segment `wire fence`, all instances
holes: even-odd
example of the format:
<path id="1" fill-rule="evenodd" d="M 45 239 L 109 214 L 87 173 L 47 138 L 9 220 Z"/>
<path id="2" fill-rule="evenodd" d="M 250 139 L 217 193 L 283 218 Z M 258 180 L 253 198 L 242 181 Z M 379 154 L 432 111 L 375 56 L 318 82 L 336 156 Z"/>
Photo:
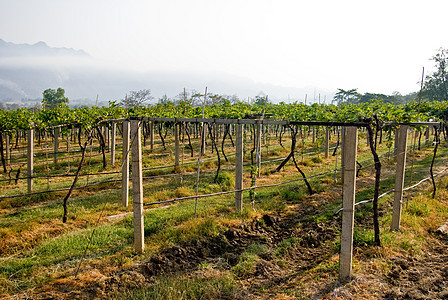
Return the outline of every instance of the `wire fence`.
<path id="1" fill-rule="evenodd" d="M 323 176 L 331 173 L 335 173 L 341 170 L 341 168 L 334 168 L 334 169 L 317 174 L 304 178 L 300 178 L 269 185 L 254 186 L 240 190 L 235 190 L 209 194 L 192 196 L 177 198 L 150 203 L 144 205 L 151 205 L 163 203 L 173 202 L 181 200 L 194 199 L 208 197 L 252 190 L 260 188 L 274 187 L 294 182 L 306 180 L 316 177 Z M 34 179 L 43 179 L 60 178 L 73 177 L 78 176 L 75 174 L 66 174 L 54 174 L 16 177 L 14 178 L 0 179 L 0 182 Z M 54 192 L 68 191 L 71 188 L 48 189 L 43 191 L 39 191 L 5 196 L 1 196 L 0 200 L 7 198 L 14 198 Z M 143 177 L 143 179 L 151 179 L 190 175 L 196 174 L 198 172 L 176 172 L 176 173 L 152 175 Z M 98 182 L 90 183 L 80 186 L 75 186 L 74 189 L 82 189 L 101 184 L 121 181 L 121 177 L 116 179 L 104 180 Z M 121 171 L 86 173 L 77 175 L 81 177 L 100 176 L 121 174 Z M 153 171 L 176 167 L 176 165 L 165 165 L 156 167 L 144 168 L 143 171 Z M 310 150 L 317 149 L 314 147 L 305 152 L 300 153 L 296 149 L 296 153 L 304 155 L 314 155 L 322 151 L 308 151 Z M 266 164 L 284 160 L 284 157 L 267 160 L 262 160 L 261 163 Z M 200 161 L 202 162 L 211 161 L 217 161 L 217 155 Z M 187 161 L 181 165 L 197 164 L 197 161 Z M 207 173 L 214 172 L 217 170 L 201 170 L 200 173 Z M 373 157 L 360 162 L 360 165 L 373 160 Z M 49 152 L 45 155 L 51 154 L 70 153 L 68 152 Z M 263 147 L 277 146 L 277 142 L 273 144 L 265 144 Z M 415 145 L 408 145 L 408 151 L 414 150 Z M 391 154 L 390 150 L 379 156 L 381 157 Z M 48 159 L 40 162 L 42 163 L 53 162 L 53 160 Z M 90 158 L 102 155 L 101 153 L 88 156 Z M 330 147 L 330 150 L 340 147 L 337 143 L 336 146 Z M 253 141 L 246 141 L 246 145 L 252 145 Z M 236 155 L 232 153 L 225 156 L 229 157 Z M 222 168 L 222 170 L 228 170 L 234 168 Z M 287 140 L 282 143 L 290 143 L 290 140 Z M 368 167 L 375 164 L 360 167 L 364 168 Z M 81 150 L 71 151 L 72 153 L 78 152 Z M 99 145 L 95 150 L 100 151 Z M 93 146 L 89 151 L 93 151 Z M 245 166 L 251 165 L 246 163 Z M 73 156 L 68 157 L 73 159 Z"/>

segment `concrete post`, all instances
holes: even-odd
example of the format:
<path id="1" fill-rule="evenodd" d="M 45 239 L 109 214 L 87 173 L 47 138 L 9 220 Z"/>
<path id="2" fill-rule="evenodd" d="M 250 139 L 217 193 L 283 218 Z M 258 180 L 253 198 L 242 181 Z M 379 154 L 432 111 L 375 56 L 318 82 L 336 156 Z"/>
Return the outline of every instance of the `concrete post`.
<path id="1" fill-rule="evenodd" d="M 123 121 L 123 141 L 122 168 L 122 202 L 123 206 L 127 207 L 128 205 L 129 191 L 129 158 L 130 154 L 129 149 L 130 149 L 129 145 L 130 137 L 130 122 L 128 121 Z"/>
<path id="2" fill-rule="evenodd" d="M 106 133 L 107 145 L 107 149 L 110 153 L 111 147 L 111 137 L 109 125 L 107 124 L 105 128 L 106 128 Z"/>
<path id="3" fill-rule="evenodd" d="M 256 164 L 258 172 L 257 177 L 260 177 L 261 171 L 261 140 L 262 128 L 262 124 L 257 122 L 256 125 Z"/>
<path id="4" fill-rule="evenodd" d="M 399 135 L 399 131 L 397 128 L 395 131 L 394 147 L 394 157 L 396 158 L 398 151 L 398 143 Z"/>
<path id="5" fill-rule="evenodd" d="M 175 146 L 175 164 L 174 162 L 175 168 L 179 167 L 179 160 L 180 154 L 179 147 L 180 149 L 179 132 L 179 128 L 180 124 L 176 122 L 174 126 L 174 130 Z"/>
<path id="6" fill-rule="evenodd" d="M 312 126 L 312 143 L 314 144 L 316 141 L 316 130 L 315 126 Z"/>
<path id="7" fill-rule="evenodd" d="M 325 144 L 325 158 L 328 159 L 329 157 L 330 140 L 330 132 L 329 127 L 326 127 Z"/>
<path id="8" fill-rule="evenodd" d="M 68 129 L 66 139 L 66 146 L 67 154 L 69 154 L 70 150 L 70 135 L 71 129 Z"/>
<path id="9" fill-rule="evenodd" d="M 243 124 L 236 124 L 236 131 L 235 144 L 236 148 L 235 161 L 235 190 L 241 190 L 243 187 Z M 243 193 L 236 191 L 235 194 L 235 205 L 237 213 L 241 213 L 243 206 Z"/>
<path id="10" fill-rule="evenodd" d="M 345 135 L 343 151 L 342 155 L 344 158 L 343 200 L 342 223 L 341 243 L 340 264 L 340 271 L 339 275 L 341 284 L 349 281 L 351 277 L 352 271 L 353 243 L 354 217 L 354 210 L 356 186 L 356 163 L 357 155 L 358 133 L 358 129 L 355 127 L 348 127 L 343 131 Z"/>
<path id="11" fill-rule="evenodd" d="M 115 157 L 116 139 L 116 123 L 114 122 L 112 123 L 111 134 L 111 166 L 113 167 L 115 164 Z"/>
<path id="12" fill-rule="evenodd" d="M 132 150 L 132 172 L 133 206 L 134 237 L 134 246 L 135 252 L 139 254 L 143 253 L 144 249 L 144 227 L 143 204 L 143 195 L 142 172 L 141 145 L 141 129 L 139 120 L 131 120 L 131 128 Z"/>
<path id="13" fill-rule="evenodd" d="M 148 124 L 150 124 L 150 150 L 153 150 L 154 148 L 154 122 L 152 121 Z"/>
<path id="14" fill-rule="evenodd" d="M 200 135 L 202 139 L 202 152 L 201 154 L 203 155 L 205 153 L 206 143 L 208 131 L 208 126 L 207 124 L 209 123 L 204 123 L 202 128 L 202 136 Z"/>
<path id="15" fill-rule="evenodd" d="M 34 129 L 29 129 L 27 133 L 27 140 L 28 144 L 27 151 L 27 189 L 28 193 L 32 192 L 33 184 L 33 178 L 32 180 L 33 173 L 34 153 Z"/>
<path id="16" fill-rule="evenodd" d="M 9 165 L 10 163 L 11 156 L 10 149 L 10 137 L 8 133 L 6 133 L 5 136 L 6 152 L 6 164 Z"/>
<path id="17" fill-rule="evenodd" d="M 341 173 L 342 183 L 344 183 L 344 173 L 345 169 L 344 167 L 345 161 L 345 157 L 343 153 L 344 153 L 345 149 L 346 141 L 345 142 L 346 136 L 346 127 L 344 126 L 342 127 L 341 128 Z"/>
<path id="18" fill-rule="evenodd" d="M 396 159 L 397 163 L 396 168 L 394 197 L 392 221 L 391 230 L 399 230 L 400 226 L 403 192 L 404 182 L 405 176 L 407 139 L 409 126 L 403 126 L 403 125 L 399 127 L 398 133 L 399 132 L 397 144 L 397 154 Z"/>
<path id="19" fill-rule="evenodd" d="M 54 129 L 54 163 L 57 163 L 58 161 L 58 156 L 59 142 L 60 128 L 58 127 Z"/>

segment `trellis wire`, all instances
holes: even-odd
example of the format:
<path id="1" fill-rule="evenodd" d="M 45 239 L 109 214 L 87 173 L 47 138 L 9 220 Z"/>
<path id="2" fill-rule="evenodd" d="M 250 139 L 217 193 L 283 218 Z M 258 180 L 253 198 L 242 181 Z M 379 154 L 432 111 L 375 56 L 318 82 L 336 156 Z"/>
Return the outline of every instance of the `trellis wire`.
<path id="1" fill-rule="evenodd" d="M 60 189 L 42 191 L 8 196 L 4 196 L 0 197 L 0 200 L 7 198 L 16 198 L 18 197 L 35 195 L 43 193 L 57 192 L 66 191 L 70 188 L 62 188 Z M 80 189 L 104 183 L 108 183 L 117 181 L 121 181 L 121 179 L 116 179 L 114 180 L 109 180 L 97 182 L 90 184 L 87 181 L 86 185 L 82 186 L 75 187 L 75 189 Z M 64 177 L 74 177 L 76 174 L 54 174 L 56 175 L 32 176 L 31 178 L 41 178 Z M 81 174 L 78 176 L 94 176 L 109 175 L 118 174 L 122 171 L 115 171 L 113 172 L 90 173 L 85 174 Z M 171 174 L 156 175 L 143 177 L 142 179 L 150 179 L 167 177 L 171 177 L 180 175 L 180 173 L 169 173 Z M 283 157 L 270 160 L 262 160 L 261 162 L 262 164 L 280 161 L 284 159 Z M 340 167 L 324 173 L 325 174 L 340 171 L 341 169 Z M 165 166 L 160 166 L 162 167 L 157 167 L 145 169 L 143 170 L 153 170 L 157 169 L 166 168 Z M 214 170 L 203 170 L 199 173 L 205 173 L 214 172 Z M 183 173 L 186 175 L 196 174 L 196 172 Z M 359 162 L 362 163 L 372 160 L 372 158 Z M 207 161 L 215 159 L 210 157 L 210 159 L 202 160 L 200 161 Z M 196 163 L 193 161 L 184 164 L 191 164 Z M 21 177 L 19 179 L 27 179 L 30 177 Z M 309 177 L 310 178 L 317 176 L 321 174 L 317 174 Z M 4 179 L 0 181 L 8 181 L 12 179 Z M 243 165 L 246 166 L 250 165 L 250 162 Z M 380 157 L 384 156 L 388 153 L 384 153 Z M 304 181 L 304 178 L 299 179 Z M 233 169 L 231 168 L 225 168 L 228 169 Z M 132 145 L 133 139 L 131 143 Z M 127 153 L 129 153 L 129 149 Z M 122 164 L 121 170 L 123 166 Z"/>

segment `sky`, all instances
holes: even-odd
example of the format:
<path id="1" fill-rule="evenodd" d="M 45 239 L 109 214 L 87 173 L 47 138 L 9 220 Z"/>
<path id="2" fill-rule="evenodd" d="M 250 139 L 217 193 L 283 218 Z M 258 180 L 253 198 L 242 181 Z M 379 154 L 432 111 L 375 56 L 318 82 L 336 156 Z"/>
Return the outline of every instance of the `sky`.
<path id="1" fill-rule="evenodd" d="M 42 40 L 52 47 L 66 47 L 84 50 L 104 65 L 141 71 L 186 72 L 194 71 L 203 74 L 223 74 L 245 78 L 257 82 L 289 87 L 303 88 L 308 87 L 331 91 L 356 88 L 362 93 L 366 92 L 391 94 L 395 91 L 405 94 L 418 91 L 423 67 L 427 73 L 433 70 L 434 63 L 429 59 L 442 47 L 448 49 L 448 37 L 446 23 L 448 1 L 442 0 L 408 1 L 394 0 L 360 1 L 350 0 L 274 0 L 164 0 L 157 1 L 145 0 L 0 0 L 0 38 L 8 42 L 33 44 Z"/>

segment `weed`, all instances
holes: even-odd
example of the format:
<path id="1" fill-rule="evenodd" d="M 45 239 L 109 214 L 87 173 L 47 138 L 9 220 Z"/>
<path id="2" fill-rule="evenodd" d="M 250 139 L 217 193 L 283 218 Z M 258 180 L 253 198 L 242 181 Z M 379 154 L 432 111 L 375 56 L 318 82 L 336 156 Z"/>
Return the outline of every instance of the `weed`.
<path id="1" fill-rule="evenodd" d="M 234 176 L 228 172 L 220 172 L 216 180 L 216 183 L 220 185 L 223 191 L 225 191 L 231 189 L 235 184 Z"/>
<path id="2" fill-rule="evenodd" d="M 320 156 L 314 156 L 316 157 L 312 157 L 311 160 L 313 163 L 322 163 L 323 160 L 322 159 Z"/>
<path id="3" fill-rule="evenodd" d="M 289 238 L 279 243 L 277 247 L 274 252 L 275 257 L 276 256 L 279 256 L 285 254 L 289 249 L 293 248 L 294 244 L 299 243 L 301 239 L 299 238 Z"/>
<path id="4" fill-rule="evenodd" d="M 280 193 L 280 196 L 283 200 L 288 201 L 295 203 L 299 202 L 304 200 L 305 197 L 303 191 L 300 190 L 296 187 L 288 189 L 282 189 Z"/>
<path id="5" fill-rule="evenodd" d="M 268 248 L 264 245 L 256 243 L 250 245 L 243 254 L 241 254 L 238 264 L 233 267 L 232 270 L 236 275 L 237 277 L 241 278 L 245 278 L 251 275 L 255 272 L 255 268 L 256 264 L 260 257 L 264 255 L 268 252 Z"/>
<path id="6" fill-rule="evenodd" d="M 365 247 L 374 245 L 374 235 L 372 231 L 363 228 L 355 227 L 353 235 L 353 246 L 356 247 Z"/>
<path id="7" fill-rule="evenodd" d="M 180 278 L 175 276 L 171 277 L 160 277 L 155 280 L 154 284 L 144 288 L 135 288 L 129 289 L 123 293 L 118 293 L 112 298 L 117 299 L 227 299 L 232 298 L 235 288 L 236 283 L 229 272 L 217 272 L 208 278 L 203 278 L 199 276 L 187 276 L 185 275 Z"/>

